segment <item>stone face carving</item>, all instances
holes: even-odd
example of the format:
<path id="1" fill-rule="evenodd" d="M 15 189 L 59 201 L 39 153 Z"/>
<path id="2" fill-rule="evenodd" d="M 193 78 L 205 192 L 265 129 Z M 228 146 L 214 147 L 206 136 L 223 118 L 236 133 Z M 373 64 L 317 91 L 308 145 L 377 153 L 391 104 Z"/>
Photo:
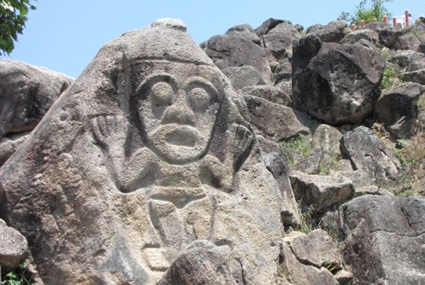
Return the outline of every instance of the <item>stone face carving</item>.
<path id="1" fill-rule="evenodd" d="M 47 284 L 128 284 L 155 284 L 183 250 L 198 240 L 207 240 L 214 245 L 237 283 L 245 280 L 246 284 L 275 284 L 276 263 L 279 252 L 278 242 L 283 230 L 280 219 L 281 195 L 277 184 L 262 162 L 255 138 L 248 124 L 238 112 L 230 97 L 237 96 L 230 83 L 186 33 L 184 24 L 177 20 L 162 20 L 145 29 L 130 32 L 103 47 L 94 60 L 46 116 L 45 122 L 36 129 L 15 156 L 0 169 L 0 202 L 3 218 L 27 237 L 41 278 Z"/>

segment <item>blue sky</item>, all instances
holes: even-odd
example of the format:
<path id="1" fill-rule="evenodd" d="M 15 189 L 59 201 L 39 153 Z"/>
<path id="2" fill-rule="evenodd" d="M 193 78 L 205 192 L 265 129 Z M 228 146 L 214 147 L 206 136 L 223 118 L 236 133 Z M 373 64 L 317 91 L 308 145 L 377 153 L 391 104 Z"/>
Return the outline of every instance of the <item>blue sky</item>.
<path id="1" fill-rule="evenodd" d="M 187 25 L 189 34 L 199 43 L 204 41 L 215 35 L 224 34 L 230 27 L 240 24 L 249 24 L 255 29 L 270 17 L 289 20 L 294 24 L 300 24 L 307 28 L 315 23 L 326 24 L 338 17 L 342 11 L 352 12 L 361 0 L 309 0 L 305 1 L 295 0 L 270 0 L 256 1 L 246 0 L 242 1 L 236 0 L 195 1 L 191 0 L 123 0 L 119 1 L 103 0 L 39 0 L 37 4 L 37 10 L 30 12 L 26 28 L 16 44 L 15 49 L 10 55 L 2 57 L 17 60 L 44 67 L 67 74 L 73 77 L 77 77 L 93 58 L 102 45 L 118 37 L 123 33 L 130 30 L 142 28 L 149 25 L 158 18 L 170 17 L 182 19 Z M 418 0 L 394 0 L 385 5 L 394 16 L 401 16 L 408 8 L 414 20 L 425 13 L 425 2 Z"/>

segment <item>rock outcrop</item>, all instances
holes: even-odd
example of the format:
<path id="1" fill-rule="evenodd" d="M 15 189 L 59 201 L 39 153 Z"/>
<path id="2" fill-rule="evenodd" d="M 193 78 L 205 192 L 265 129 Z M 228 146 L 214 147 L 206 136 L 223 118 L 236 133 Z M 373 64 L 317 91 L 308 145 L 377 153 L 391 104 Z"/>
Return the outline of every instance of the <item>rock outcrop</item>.
<path id="1" fill-rule="evenodd" d="M 354 274 L 355 284 L 419 284 L 425 282 L 424 270 L 425 266 L 425 243 L 424 239 L 425 225 L 423 218 L 425 211 L 425 200 L 413 197 L 409 198 L 399 198 L 388 196 L 363 196 L 347 203 L 342 208 L 343 225 L 347 235 L 344 251 L 344 260 Z"/>
<path id="2" fill-rule="evenodd" d="M 36 124 L 0 124 L 0 165 L 16 152 L 0 169 L 0 217 L 8 223 L 0 226 L 30 247 L 13 246 L 0 235 L 0 250 L 13 253 L 6 265 L 11 268 L 29 255 L 27 262 L 41 284 L 277 284 L 281 285 L 354 284 L 425 284 L 424 217 L 425 154 L 423 150 L 425 121 L 425 24 L 419 23 L 403 30 L 383 23 L 371 23 L 353 33 L 343 21 L 304 28 L 289 21 L 271 18 L 255 29 L 246 23 L 232 27 L 223 35 L 217 35 L 198 46 L 192 41 L 182 21 L 170 19 L 158 20 L 149 27 L 127 33 L 104 46 L 79 78 L 59 98 L 32 134 L 27 134 Z M 7 103 L 17 110 L 38 101 L 30 96 L 26 103 Z M 0 266 L 6 264 L 0 252 Z"/>
<path id="3" fill-rule="evenodd" d="M 385 63 L 380 54 L 367 42 L 358 42 L 348 45 L 322 42 L 316 35 L 307 35 L 299 41 L 295 47 L 292 61 L 293 83 L 292 97 L 294 106 L 299 109 L 326 123 L 333 125 L 348 123 L 359 123 L 372 112 L 374 103 L 379 97 L 379 85 L 384 71 Z"/>
<path id="4" fill-rule="evenodd" d="M 13 153 L 22 141 L 21 137 L 34 129 L 45 114 L 61 93 L 67 89 L 73 81 L 71 77 L 39 67 L 34 66 L 21 62 L 6 60 L 0 60 L 0 123 L 0 167 Z"/>
<path id="5" fill-rule="evenodd" d="M 41 279 L 47 284 L 156 284 L 168 269 L 172 280 L 177 275 L 184 282 L 199 282 L 207 279 L 204 263 L 191 260 L 199 254 L 210 260 L 210 273 L 221 268 L 223 276 L 214 281 L 231 284 L 230 279 L 235 283 L 256 284 L 276 284 L 279 243 L 283 235 L 281 192 L 277 183 L 262 161 L 257 141 L 248 123 L 244 120 L 231 100 L 237 96 L 229 81 L 189 36 L 183 23 L 177 20 L 166 19 L 157 21 L 147 28 L 130 32 L 104 46 L 90 65 L 47 113 L 43 121 L 13 156 L 0 170 L 0 209 L 8 224 L 21 232 L 29 241 L 31 253 Z M 184 275 L 183 265 L 199 273 L 192 276 Z M 203 241 L 208 245 L 197 247 Z"/>

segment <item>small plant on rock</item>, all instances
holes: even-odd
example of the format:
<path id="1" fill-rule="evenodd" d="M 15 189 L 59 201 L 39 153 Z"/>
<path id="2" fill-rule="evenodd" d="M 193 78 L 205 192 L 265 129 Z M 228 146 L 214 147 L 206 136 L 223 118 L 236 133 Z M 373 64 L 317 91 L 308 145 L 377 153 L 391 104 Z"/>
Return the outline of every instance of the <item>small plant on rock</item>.
<path id="1" fill-rule="evenodd" d="M 19 267 L 12 271 L 8 272 L 3 276 L 1 276 L 0 280 L 0 284 L 3 285 L 35 285 L 37 284 L 33 282 L 33 279 L 31 273 L 27 270 L 27 266 L 25 262 L 22 262 L 19 266 Z"/>
<path id="2" fill-rule="evenodd" d="M 296 158 L 297 156 L 303 159 L 303 158 L 307 158 L 310 154 L 311 149 L 311 145 L 310 144 L 304 136 L 298 134 L 286 140 L 280 142 L 281 146 L 285 148 L 287 151 L 294 152 L 285 154 L 286 157 L 288 161 L 291 165 L 296 165 L 298 162 Z"/>
<path id="3" fill-rule="evenodd" d="M 314 230 L 313 221 L 314 207 L 315 206 L 311 205 L 302 213 L 302 221 L 300 226 L 297 230 L 307 234 L 313 231 Z"/>
<path id="4" fill-rule="evenodd" d="M 422 190 L 425 183 L 425 134 L 421 132 L 410 139 L 410 140 L 399 143 L 404 146 L 400 149 L 396 150 L 396 154 L 397 154 L 400 160 L 402 165 L 403 175 L 399 182 L 400 185 L 395 193 L 400 196 L 410 196 L 421 195 L 425 194 L 425 191 Z"/>
<path id="5" fill-rule="evenodd" d="M 320 161 L 319 168 L 319 173 L 322 174 L 330 174 L 331 170 L 337 170 L 338 168 L 339 162 L 341 159 L 341 157 L 339 156 L 335 156 L 331 157 L 326 158 L 328 159 L 323 159 Z"/>
<path id="6" fill-rule="evenodd" d="M 380 89 L 382 90 L 394 87 L 395 86 L 400 82 L 402 81 L 402 74 L 401 76 L 400 72 L 396 71 L 393 66 L 389 65 L 388 64 L 385 68 L 382 80 L 381 79 Z"/>

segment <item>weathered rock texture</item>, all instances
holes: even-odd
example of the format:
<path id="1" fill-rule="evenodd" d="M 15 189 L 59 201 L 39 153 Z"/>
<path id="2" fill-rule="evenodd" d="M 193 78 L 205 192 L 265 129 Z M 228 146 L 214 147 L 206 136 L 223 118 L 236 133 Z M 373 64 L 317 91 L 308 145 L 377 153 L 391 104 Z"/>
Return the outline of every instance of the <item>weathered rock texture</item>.
<path id="1" fill-rule="evenodd" d="M 2 123 L 0 130 L 0 138 L 10 133 L 15 133 L 25 131 L 32 130 L 43 117 L 49 108 L 57 98 L 73 81 L 71 77 L 42 68 L 33 66 L 25 63 L 7 60 L 0 60 L 0 67 L 0 101 L 2 107 L 0 111 L 0 119 Z"/>
<path id="2" fill-rule="evenodd" d="M 63 91 L 67 89 L 73 81 L 71 77 L 43 68 L 30 65 L 22 62 L 7 60 L 0 60 L 0 162 L 0 166 L 10 157 L 22 141 L 21 137 L 22 133 L 26 133 L 34 129 L 50 107 Z"/>
<path id="3" fill-rule="evenodd" d="M 293 82 L 293 102 L 296 107 L 329 124 L 360 123 L 366 116 L 372 112 L 373 103 L 379 98 L 379 84 L 384 71 L 385 63 L 379 53 L 367 42 L 358 42 L 348 45 L 322 42 L 316 35 L 307 35 L 295 45 L 292 64 Z"/>
<path id="4" fill-rule="evenodd" d="M 237 283 L 254 284 L 275 284 L 280 241 L 283 231 L 281 220 L 281 193 L 276 182 L 261 160 L 258 145 L 249 125 L 239 114 L 230 99 L 237 95 L 228 80 L 186 33 L 186 27 L 179 20 L 160 20 L 145 29 L 130 32 L 104 46 L 83 73 L 49 111 L 42 122 L 17 152 L 0 170 L 0 209 L 7 222 L 27 237 L 38 272 L 45 284 L 155 284 L 174 261 L 169 273 L 173 278 L 176 270 L 183 274 L 185 270 L 179 266 L 198 252 L 190 245 L 198 240 L 210 241 L 211 249 L 199 253 L 225 272 L 220 282 L 227 282 L 231 276 Z M 204 264 L 192 260 L 189 267 L 202 273 Z M 183 276 L 183 280 L 205 280 Z"/>
<path id="5" fill-rule="evenodd" d="M 26 126 L 7 129 L 0 122 L 0 164 L 17 149 L 16 153 L 0 170 L 0 216 L 27 237 L 40 284 L 277 284 L 281 285 L 356 284 L 423 284 L 425 275 L 423 218 L 425 201 L 421 197 L 397 198 L 394 194 L 425 193 L 425 155 L 423 148 L 425 121 L 424 85 L 425 79 L 425 26 L 422 22 L 406 29 L 392 28 L 389 24 L 372 23 L 353 33 L 343 21 L 311 26 L 302 37 L 303 27 L 284 20 L 270 18 L 256 29 L 246 24 L 234 26 L 223 35 L 214 36 L 199 47 L 188 37 L 184 24 L 177 20 L 160 20 L 144 30 L 130 32 L 105 46 L 71 88 L 63 94 L 31 135 Z"/>
<path id="6" fill-rule="evenodd" d="M 28 254 L 28 243 L 25 237 L 20 233 L 16 230 L 12 228 L 7 226 L 4 220 L 0 219 L 0 267 L 2 266 L 8 268 L 16 268 L 21 262 L 25 260 Z"/>
<path id="7" fill-rule="evenodd" d="M 399 198 L 388 196 L 363 196 L 345 204 L 342 208 L 343 223 L 349 236 L 345 239 L 344 260 L 349 265 L 354 275 L 355 284 L 420 284 L 425 282 L 424 270 L 425 266 L 425 225 L 423 218 L 425 211 L 425 200 L 418 198 Z"/>
<path id="8" fill-rule="evenodd" d="M 409 82 L 401 84 L 385 92 L 375 104 L 375 114 L 378 119 L 385 123 L 390 132 L 397 138 L 408 138 L 414 135 L 417 129 L 417 103 L 421 93 L 421 84 Z"/>
<path id="9" fill-rule="evenodd" d="M 369 129 L 363 126 L 361 126 L 345 134 L 342 139 L 342 149 L 345 154 L 350 160 L 354 170 L 363 170 L 377 183 L 385 181 L 394 181 L 398 178 L 401 165 L 399 160 L 393 151 L 388 147 Z"/>

